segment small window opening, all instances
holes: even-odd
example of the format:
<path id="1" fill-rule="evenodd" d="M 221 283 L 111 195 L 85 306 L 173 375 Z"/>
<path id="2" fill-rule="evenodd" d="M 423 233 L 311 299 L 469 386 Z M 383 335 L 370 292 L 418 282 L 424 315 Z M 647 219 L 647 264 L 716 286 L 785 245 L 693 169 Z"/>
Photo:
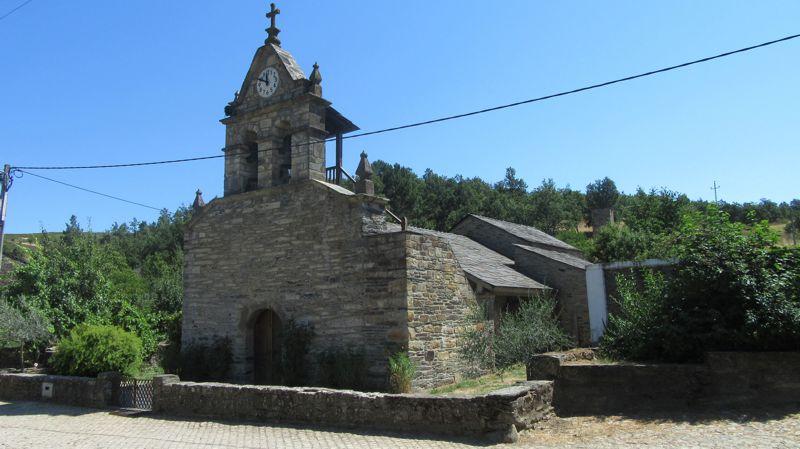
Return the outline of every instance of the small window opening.
<path id="1" fill-rule="evenodd" d="M 283 140 L 282 144 L 278 152 L 279 168 L 278 183 L 283 184 L 288 183 L 290 180 L 292 175 L 291 171 L 292 161 L 291 135 L 287 135 Z"/>
<path id="2" fill-rule="evenodd" d="M 245 187 L 245 191 L 255 190 L 258 185 L 258 144 L 253 141 L 247 142 L 247 155 L 245 159 L 247 167 L 247 179 Z"/>

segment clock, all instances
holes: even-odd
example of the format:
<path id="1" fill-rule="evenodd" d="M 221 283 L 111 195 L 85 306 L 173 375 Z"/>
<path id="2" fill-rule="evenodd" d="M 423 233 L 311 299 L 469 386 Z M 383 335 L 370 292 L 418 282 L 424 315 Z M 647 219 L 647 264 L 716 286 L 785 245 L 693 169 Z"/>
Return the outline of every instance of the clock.
<path id="1" fill-rule="evenodd" d="M 259 95 L 264 98 L 268 98 L 274 94 L 278 87 L 279 81 L 279 76 L 277 70 L 272 67 L 268 67 L 261 72 L 256 82 L 256 89 Z"/>

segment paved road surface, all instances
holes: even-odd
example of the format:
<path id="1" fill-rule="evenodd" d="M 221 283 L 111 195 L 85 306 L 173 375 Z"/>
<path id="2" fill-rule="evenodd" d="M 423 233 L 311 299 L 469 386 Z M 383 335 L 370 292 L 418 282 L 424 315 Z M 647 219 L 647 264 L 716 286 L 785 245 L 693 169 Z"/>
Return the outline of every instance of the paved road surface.
<path id="1" fill-rule="evenodd" d="M 186 449 L 227 448 L 458 448 L 474 447 L 479 441 L 445 441 L 395 434 L 325 430 L 283 426 L 212 422 L 199 420 L 172 419 L 158 416 L 123 416 L 107 411 L 30 402 L 0 402 L 0 448 L 92 449 L 97 448 Z M 534 430 L 523 433 L 518 444 L 498 447 L 529 448 L 577 447 L 590 448 L 641 447 L 765 447 L 800 448 L 800 414 L 776 413 L 752 416 L 739 413 L 716 417 L 699 416 L 638 419 L 581 417 L 577 418 L 554 418 Z"/>

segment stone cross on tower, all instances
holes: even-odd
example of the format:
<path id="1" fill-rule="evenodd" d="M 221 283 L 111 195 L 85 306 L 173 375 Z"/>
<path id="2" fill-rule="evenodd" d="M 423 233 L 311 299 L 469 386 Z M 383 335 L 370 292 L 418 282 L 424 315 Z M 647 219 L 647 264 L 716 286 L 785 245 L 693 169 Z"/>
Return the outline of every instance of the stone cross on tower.
<path id="1" fill-rule="evenodd" d="M 276 9 L 275 3 L 271 3 L 270 8 L 270 12 L 266 13 L 266 17 L 270 19 L 270 27 L 265 30 L 268 32 L 268 37 L 265 41 L 266 44 L 273 44 L 280 47 L 280 41 L 277 37 L 280 31 L 276 26 L 276 16 L 281 13 L 280 9 Z"/>

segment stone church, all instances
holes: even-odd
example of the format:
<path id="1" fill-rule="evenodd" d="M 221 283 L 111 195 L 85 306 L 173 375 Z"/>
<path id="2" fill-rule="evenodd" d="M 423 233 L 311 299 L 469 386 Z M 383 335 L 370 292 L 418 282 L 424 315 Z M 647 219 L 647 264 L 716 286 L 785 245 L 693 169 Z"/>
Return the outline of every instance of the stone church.
<path id="1" fill-rule="evenodd" d="M 587 263 L 576 249 L 534 228 L 474 215 L 466 216 L 449 234 L 411 227 L 387 209 L 388 200 L 374 194 L 369 163 L 364 153 L 353 179 L 342 166 L 342 135 L 359 129 L 323 97 L 321 72 L 316 63 L 308 76 L 280 43 L 275 20 L 279 11 L 272 6 L 266 43 L 257 50 L 239 91 L 225 109 L 226 144 L 225 149 L 224 196 L 204 204 L 198 191 L 195 216 L 186 228 L 182 346 L 207 345 L 219 338 L 230 339 L 233 362 L 229 381 L 245 383 L 270 383 L 280 353 L 283 328 L 290 322 L 308 325 L 315 331 L 308 352 L 310 383 L 318 374 L 314 361 L 323 351 L 339 348 L 358 349 L 366 361 L 368 387 L 385 390 L 388 376 L 387 357 L 405 350 L 418 367 L 414 387 L 425 388 L 453 381 L 464 372 L 457 352 L 470 305 L 485 303 L 495 319 L 536 292 L 555 290 L 562 324 L 581 344 L 589 343 L 589 326 L 584 273 Z M 335 165 L 326 166 L 326 141 L 336 142 Z"/>

